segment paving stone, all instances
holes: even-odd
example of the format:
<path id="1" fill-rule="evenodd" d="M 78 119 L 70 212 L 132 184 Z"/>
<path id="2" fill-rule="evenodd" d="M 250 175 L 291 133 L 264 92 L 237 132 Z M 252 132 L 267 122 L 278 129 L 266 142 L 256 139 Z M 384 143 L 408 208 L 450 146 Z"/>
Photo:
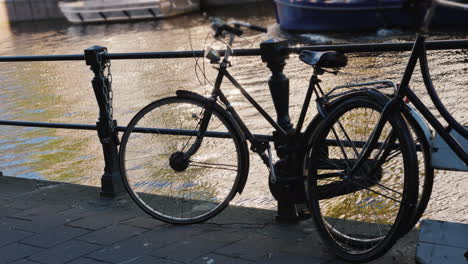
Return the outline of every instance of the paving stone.
<path id="1" fill-rule="evenodd" d="M 28 220 L 33 220 L 39 217 L 48 216 L 52 216 L 56 214 L 58 212 L 65 210 L 69 208 L 69 206 L 65 205 L 43 205 L 28 209 L 13 215 L 10 217 Z"/>
<path id="2" fill-rule="evenodd" d="M 334 257 L 333 255 L 320 239 L 319 234 L 314 230 L 307 238 L 298 240 L 291 240 L 288 244 L 288 246 L 280 249 L 281 252 L 286 253 L 290 255 L 297 255 L 304 256 L 317 257 L 323 259 L 329 259 Z"/>
<path id="3" fill-rule="evenodd" d="M 123 263 L 146 255 L 160 247 L 164 245 L 163 243 L 153 243 L 149 240 L 145 238 L 137 237 L 138 238 L 133 238 L 106 248 L 101 249 L 86 256 L 100 261 L 104 261 L 114 263 Z"/>
<path id="4" fill-rule="evenodd" d="M 2 217 L 4 218 L 0 218 L 0 229 L 16 229 L 16 227 L 20 226 L 25 225 L 31 222 L 30 220 L 16 219 L 17 218 Z"/>
<path id="5" fill-rule="evenodd" d="M 272 239 L 267 237 L 261 236 L 253 236 L 246 239 L 244 239 L 234 243 L 222 248 L 216 250 L 215 253 L 216 253 L 228 256 L 257 261 L 264 260 L 268 255 L 275 254 L 279 253 L 281 248 L 286 248 L 291 241 L 287 241 L 279 239 Z"/>
<path id="6" fill-rule="evenodd" d="M 331 261 L 328 259 L 324 259 L 320 258 L 312 257 L 308 255 L 296 255 L 281 253 L 278 253 L 274 254 L 270 254 L 265 257 L 265 258 L 258 261 L 255 263 L 270 264 L 282 264 L 286 263 L 291 264 L 301 264 L 306 263 L 321 264 L 327 264 Z"/>
<path id="7" fill-rule="evenodd" d="M 39 264 L 41 263 L 31 261 L 26 259 L 22 259 L 17 261 L 16 261 L 12 263 L 9 264 Z"/>
<path id="8" fill-rule="evenodd" d="M 188 240 L 181 240 L 172 244 L 166 246 L 155 251 L 151 253 L 151 255 L 164 258 L 169 258 L 183 262 L 188 262 L 203 255 L 211 252 L 228 244 L 229 243 L 202 239 L 200 238 L 193 238 Z"/>
<path id="9" fill-rule="evenodd" d="M 37 200 L 23 200 L 19 199 L 22 198 L 28 194 L 37 194 L 37 190 L 44 187 L 55 185 L 56 183 L 44 181 L 39 181 L 35 180 L 4 176 L 5 177 L 1 177 L 1 186 L 2 186 L 0 194 L 0 198 L 3 198 L 2 204 L 17 203 L 18 200 L 24 203 L 32 204 L 35 203 L 35 205 Z M 23 209 L 22 207 L 17 209 Z"/>
<path id="10" fill-rule="evenodd" d="M 96 211 L 83 208 L 70 208 L 65 210 L 64 210 L 57 213 L 58 215 L 63 216 L 70 220 L 70 221 L 75 220 L 76 220 L 90 216 L 99 214 L 99 212 L 96 212 Z"/>
<path id="11" fill-rule="evenodd" d="M 0 207 L 0 217 L 9 216 L 13 215 L 19 212 L 21 212 L 21 210 L 19 209 L 9 207 L 1 206 Z"/>
<path id="12" fill-rule="evenodd" d="M 202 225 L 182 225 L 184 226 L 176 225 L 170 225 L 163 228 L 159 228 L 146 233 L 148 235 L 153 235 L 160 238 L 169 243 L 175 242 L 183 239 L 187 239 L 191 237 L 194 237 L 203 233 L 207 234 L 207 228 Z"/>
<path id="13" fill-rule="evenodd" d="M 14 243 L 7 246 L 0 248 L 0 264 L 8 263 L 11 262 L 25 258 L 43 250 L 43 249 L 18 243 Z"/>
<path id="14" fill-rule="evenodd" d="M 467 251 L 467 248 L 461 248 L 449 246 L 446 246 L 438 244 L 423 243 L 419 242 L 416 257 L 417 263 L 426 264 L 437 264 L 468 263 L 467 257 L 465 255 Z"/>
<path id="15" fill-rule="evenodd" d="M 37 216 L 33 218 L 34 219 L 29 221 L 25 221 L 22 223 L 17 225 L 15 228 L 20 230 L 39 233 L 48 232 L 58 227 L 68 223 L 69 219 L 55 215 L 40 215 L 42 216 Z"/>
<path id="16" fill-rule="evenodd" d="M 2 205 L 6 207 L 14 208 L 16 209 L 25 210 L 40 206 L 40 203 L 34 201 L 28 200 L 21 200 L 17 199 L 13 200 L 9 199 L 3 199 L 1 202 Z M 4 190 L 3 188 L 2 191 Z"/>
<path id="17" fill-rule="evenodd" d="M 163 222 L 152 218 L 144 217 L 137 217 L 132 219 L 121 222 L 123 224 L 132 226 L 137 227 L 148 229 L 153 229 L 162 226 L 167 225 L 167 224 Z"/>
<path id="18" fill-rule="evenodd" d="M 107 247 L 92 253 L 87 256 L 93 259 L 115 263 L 124 262 L 148 255 L 162 247 L 179 240 L 188 238 L 194 235 L 200 234 L 204 230 L 193 225 L 191 226 L 168 226 L 164 228 L 153 230 L 140 235 L 115 244 L 111 247 Z"/>
<path id="19" fill-rule="evenodd" d="M 34 233 L 18 230 L 2 228 L 0 228 L 0 247 L 19 241 L 27 237 L 34 235 Z"/>
<path id="20" fill-rule="evenodd" d="M 57 227 L 42 233 L 31 236 L 21 241 L 22 243 L 31 245 L 45 248 L 49 248 L 79 236 L 81 236 L 90 232 L 91 231 L 83 229 L 64 226 L 59 226 Z"/>
<path id="21" fill-rule="evenodd" d="M 9 208 L 0 219 L 0 242 L 4 239 L 3 246 L 0 245 L 0 264 L 12 261 L 18 264 L 53 264 L 57 263 L 86 264 L 122 263 L 139 264 L 149 263 L 164 264 L 178 264 L 182 263 L 201 264 L 234 263 L 239 264 L 256 263 L 341 263 L 330 255 L 313 233 L 303 231 L 304 227 L 308 228 L 310 224 L 303 226 L 286 226 L 268 222 L 273 218 L 275 212 L 231 207 L 234 218 L 223 213 L 224 218 L 207 224 L 184 226 L 172 226 L 144 216 L 133 204 L 114 201 L 101 202 L 97 188 L 62 184 L 67 187 L 36 191 L 35 184 L 24 186 L 28 181 L 18 180 L 21 184 L 5 185 L 0 176 L 0 197 L 8 197 L 8 199 L 0 199 L 0 213 L 3 208 Z M 372 263 L 395 263 L 394 252 L 385 256 Z M 53 213 L 57 206 L 37 206 L 39 205 L 60 204 L 76 207 Z M 115 243 L 111 246 L 103 246 L 89 243 L 85 241 L 92 241 L 106 245 Z M 29 191 L 28 195 L 19 195 L 21 190 Z M 138 230 L 135 236 L 130 237 L 131 230 Z M 66 230 L 80 230 L 70 235 Z M 51 248 L 43 249 L 36 246 L 46 246 Z M 43 196 L 48 191 L 55 194 Z M 31 237 L 20 237 L 27 233 Z M 14 210 L 27 210 L 27 213 Z M 11 213 L 19 218 L 13 219 Z"/>
<path id="22" fill-rule="evenodd" d="M 177 262 L 179 261 L 165 259 L 153 257 L 151 256 L 142 256 L 144 257 L 139 257 L 127 262 L 124 263 L 127 264 L 180 264 L 183 262 Z"/>
<path id="23" fill-rule="evenodd" d="M 100 246 L 80 241 L 73 241 L 73 240 L 64 243 L 52 248 L 43 251 L 33 255 L 29 257 L 30 260 L 35 261 L 46 264 L 59 264 L 68 262 L 90 253 L 97 250 L 101 247 Z"/>
<path id="24" fill-rule="evenodd" d="M 216 254 L 208 254 L 200 257 L 190 262 L 192 264 L 248 264 L 255 263 L 255 262 L 247 260 L 220 255 Z M 284 262 L 288 264 L 290 263 L 288 262 Z"/>
<path id="25" fill-rule="evenodd" d="M 349 262 L 345 262 L 339 259 L 335 259 L 333 260 L 328 261 L 330 262 L 326 262 L 326 264 L 349 264 Z M 370 262 L 368 263 L 375 264 L 381 264 L 383 263 L 374 262 Z M 398 263 L 400 262 L 398 262 L 394 260 L 392 264 Z M 405 263 L 404 261 L 403 263 Z M 385 264 L 384 262 L 383 264 Z"/>
<path id="26" fill-rule="evenodd" d="M 96 230 L 109 226 L 118 224 L 118 223 L 131 218 L 133 217 L 129 215 L 118 215 L 110 213 L 99 213 L 101 214 L 97 214 L 90 216 L 88 216 L 78 220 L 70 222 L 66 225 L 92 230 Z"/>
<path id="27" fill-rule="evenodd" d="M 433 244 L 437 244 L 445 246 L 449 246 L 463 248 L 468 248 L 468 224 L 457 223 L 432 220 L 423 220 L 421 226 L 421 230 L 419 234 L 419 242 L 424 242 Z"/>
<path id="28" fill-rule="evenodd" d="M 239 241 L 248 237 L 248 235 L 246 232 L 237 230 L 225 230 L 219 229 L 221 230 L 217 230 L 209 232 L 205 232 L 197 236 L 194 236 L 194 238 L 198 237 L 202 237 L 204 239 L 221 242 L 226 242 L 230 243 L 234 242 Z"/>
<path id="29" fill-rule="evenodd" d="M 106 245 L 108 246 L 120 241 L 124 240 L 142 233 L 147 231 L 146 229 L 140 228 L 124 225 L 113 225 L 90 233 L 77 239 L 91 243 L 102 245 Z"/>
<path id="30" fill-rule="evenodd" d="M 108 262 L 104 262 L 91 259 L 87 258 L 80 258 L 78 259 L 68 263 L 69 264 L 104 264 Z M 155 262 L 154 264 L 156 264 Z"/>

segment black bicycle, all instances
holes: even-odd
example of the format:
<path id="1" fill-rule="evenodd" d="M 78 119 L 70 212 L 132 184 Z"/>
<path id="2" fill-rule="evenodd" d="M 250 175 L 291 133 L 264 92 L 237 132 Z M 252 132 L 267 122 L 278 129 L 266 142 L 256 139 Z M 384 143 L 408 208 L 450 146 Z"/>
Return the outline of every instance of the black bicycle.
<path id="1" fill-rule="evenodd" d="M 277 122 L 252 98 L 227 70 L 231 65 L 229 59 L 233 52 L 231 48 L 235 38 L 243 33 L 240 29 L 216 19 L 212 25 L 217 38 L 228 36 L 224 58 L 215 50 L 211 49 L 206 52 L 206 58 L 213 64 L 217 65 L 218 74 L 210 97 L 205 97 L 189 91 L 177 91 L 175 96 L 153 102 L 136 114 L 125 131 L 120 148 L 121 170 L 127 190 L 138 205 L 152 216 L 163 221 L 176 224 L 190 224 L 207 220 L 222 211 L 237 193 L 241 193 L 247 181 L 249 162 L 248 140 L 252 151 L 257 153 L 270 170 L 269 181 L 273 195 L 281 195 L 286 190 L 289 198 L 297 202 L 308 200 L 315 218 L 321 226 L 322 236 L 337 245 L 337 254 L 344 259 L 354 261 L 366 261 L 377 257 L 386 252 L 411 226 L 404 218 L 416 222 L 416 211 L 424 211 L 422 199 L 418 195 L 418 167 L 416 147 L 412 135 L 419 132 L 410 115 L 390 115 L 374 148 L 364 160 L 359 159 L 359 155 L 366 146 L 366 141 L 391 98 L 380 91 L 390 89 L 396 90 L 396 86 L 389 81 L 358 84 L 335 88 L 325 94 L 320 85 L 319 76 L 326 73 L 335 73 L 347 64 L 347 58 L 344 54 L 332 51 L 324 52 L 303 51 L 299 57 L 303 62 L 312 66 L 313 71 L 297 124 L 293 129 L 287 120 L 281 119 Z M 274 131 L 272 136 L 261 136 L 252 134 L 221 90 L 221 85 L 224 78 L 228 79 L 271 125 Z M 307 110 L 314 93 L 319 113 L 303 130 Z M 355 112 L 367 115 L 366 121 L 359 124 L 354 122 Z M 273 141 L 279 161 L 274 162 L 269 140 Z M 341 133 L 349 127 L 354 127 L 353 133 Z M 360 166 L 350 174 L 355 165 Z"/>
<path id="2" fill-rule="evenodd" d="M 426 55 L 425 41 L 431 19 L 438 5 L 443 5 L 468 10 L 468 5 L 444 0 L 426 1 L 428 7 L 421 33 L 417 35 L 410 58 L 400 84 L 393 93 L 386 93 L 381 90 L 366 88 L 347 91 L 345 96 L 338 95 L 339 99 L 333 98 L 336 90 L 326 94 L 320 99 L 326 102 L 318 105 L 324 119 L 317 127 L 309 144 L 310 148 L 305 157 L 308 180 L 308 198 L 321 236 L 328 246 L 340 257 L 349 261 L 357 262 L 369 260 L 382 254 L 387 250 L 376 250 L 375 247 L 390 248 L 392 242 L 385 242 L 399 238 L 385 233 L 393 228 L 399 227 L 400 236 L 404 235 L 414 226 L 425 210 L 431 194 L 434 168 L 468 171 L 468 131 L 450 115 L 437 95 L 432 82 Z M 406 193 L 397 171 L 390 180 L 402 189 L 381 185 L 380 173 L 382 168 L 381 163 L 393 157 L 393 170 L 398 169 L 398 163 L 403 162 L 405 171 L 410 171 L 410 178 L 419 178 L 420 183 L 419 193 L 410 186 L 410 192 Z M 409 83 L 418 60 L 420 65 L 423 79 L 429 96 L 448 126 L 444 127 L 424 105 L 409 87 Z M 394 224 L 383 223 L 377 227 L 369 225 L 365 219 L 370 210 L 377 215 L 394 214 L 396 218 Z M 349 198 L 338 195 L 343 192 L 344 187 L 341 183 L 345 180 L 351 183 L 349 189 L 370 186 L 361 190 L 373 194 L 370 200 L 363 199 L 360 192 L 353 192 Z M 382 197 L 387 197 L 391 201 L 401 196 L 400 207 L 381 207 L 387 203 Z M 417 150 L 424 169 L 419 172 L 420 177 L 416 177 L 418 166 L 413 162 Z M 381 237 L 373 237 L 365 238 L 369 229 L 383 228 L 375 233 L 382 233 Z M 358 214 L 354 217 L 347 217 L 347 212 L 353 208 L 363 213 L 363 218 Z M 346 161 L 340 166 L 330 166 L 324 169 L 324 164 L 333 163 L 337 160 Z M 440 137 L 433 138 L 424 118 L 434 129 Z M 405 137 L 416 140 L 416 147 L 412 146 L 410 140 L 406 143 Z M 322 199 L 322 190 L 333 199 Z M 410 125 L 410 129 L 405 128 L 401 117 Z M 419 194 L 416 204 L 413 196 L 415 192 Z M 408 206 L 414 208 L 403 213 Z M 344 89 L 350 87 L 338 87 Z M 405 162 L 405 156 L 409 161 Z"/>

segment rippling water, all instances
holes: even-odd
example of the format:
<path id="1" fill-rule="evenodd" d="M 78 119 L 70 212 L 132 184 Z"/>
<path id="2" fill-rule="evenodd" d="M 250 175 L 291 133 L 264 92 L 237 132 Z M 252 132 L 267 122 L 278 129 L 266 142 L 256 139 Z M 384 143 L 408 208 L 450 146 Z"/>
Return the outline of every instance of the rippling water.
<path id="1" fill-rule="evenodd" d="M 137 52 L 200 49 L 204 46 L 207 35 L 211 30 L 206 20 L 198 13 L 166 20 L 122 24 L 77 26 L 61 22 L 25 24 L 16 25 L 10 29 L 0 29 L 0 56 L 51 54 L 80 54 L 86 48 L 92 45 L 106 46 L 110 52 Z M 98 110 L 90 82 L 93 76 L 84 62 L 23 62 L 19 63 L 0 63 L 0 118 L 6 120 L 17 120 L 93 124 L 97 121 Z M 5 175 L 62 181 L 99 186 L 104 165 L 101 147 L 95 132 L 41 128 L 29 128 L 2 126 L 0 130 L 0 169 Z M 114 116 L 120 125 L 126 125 L 134 114 L 145 105 L 156 99 L 174 94 L 179 88 L 206 94 L 210 87 L 200 85 L 194 72 L 194 59 L 112 61 L 114 100 Z M 430 52 L 429 57 L 433 78 L 443 100 L 458 120 L 467 120 L 468 100 L 468 50 Z M 408 52 L 398 53 L 380 53 L 350 54 L 349 66 L 336 76 L 323 75 L 323 88 L 352 82 L 388 79 L 398 82 L 407 60 Z M 266 83 L 270 73 L 259 57 L 233 57 L 230 71 L 261 105 L 274 116 L 274 110 Z M 275 208 L 275 202 L 268 190 L 267 171 L 257 156 L 251 155 L 252 167 L 246 189 L 242 196 L 236 198 L 236 204 L 268 208 Z M 409 41 L 414 38 L 413 33 L 394 30 L 382 30 L 364 34 L 306 34 L 301 36 L 300 40 L 328 42 L 394 42 Z M 297 120 L 312 68 L 302 63 L 292 54 L 284 71 L 290 79 L 291 114 L 292 120 Z M 272 129 L 235 89 L 226 83 L 223 90 L 254 133 L 269 133 Z M 243 19 L 255 24 L 266 26 L 274 23 L 274 12 L 267 6 L 259 8 L 240 7 L 235 10 L 222 10 L 215 14 L 225 19 Z M 450 173 L 440 172 L 441 184 L 451 184 L 459 197 L 466 196 L 467 184 L 459 180 L 464 173 Z M 241 48 L 255 47 L 269 36 L 249 32 L 246 37 L 238 40 L 234 47 Z M 411 86 L 428 102 L 420 76 L 417 72 Z M 466 33 L 447 33 L 435 32 L 433 39 L 468 38 Z M 441 202 L 450 212 L 461 206 L 452 207 L 451 203 L 437 197 L 448 197 L 442 194 L 434 198 L 435 203 Z M 212 83 L 216 72 L 206 63 L 206 76 Z M 206 43 L 222 49 L 222 44 L 208 37 Z M 308 115 L 308 121 L 312 118 L 316 110 L 312 107 Z M 468 208 L 466 199 L 461 198 L 462 208 Z M 466 213 L 457 220 L 467 221 Z"/>

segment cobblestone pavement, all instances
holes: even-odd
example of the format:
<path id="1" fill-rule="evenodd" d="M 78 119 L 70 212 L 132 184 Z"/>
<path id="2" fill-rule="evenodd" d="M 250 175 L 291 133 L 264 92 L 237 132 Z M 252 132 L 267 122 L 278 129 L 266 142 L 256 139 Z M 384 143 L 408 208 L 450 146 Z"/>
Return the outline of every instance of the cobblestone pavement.
<path id="1" fill-rule="evenodd" d="M 48 182 L 8 177 L 0 177 L 0 263 L 30 264 L 39 263 L 50 264 L 61 263 L 84 264 L 123 263 L 160 263 L 165 264 L 188 263 L 200 264 L 231 263 L 323 263 L 330 264 L 343 263 L 330 254 L 322 244 L 311 220 L 289 225 L 279 224 L 274 221 L 275 212 L 253 208 L 229 207 L 217 217 L 203 224 L 184 226 L 173 226 L 150 218 L 134 205 L 129 197 L 125 194 L 113 199 L 100 198 L 98 188 L 64 183 Z M 417 237 L 417 231 L 412 231 L 395 246 L 383 257 L 373 263 L 413 263 Z"/>

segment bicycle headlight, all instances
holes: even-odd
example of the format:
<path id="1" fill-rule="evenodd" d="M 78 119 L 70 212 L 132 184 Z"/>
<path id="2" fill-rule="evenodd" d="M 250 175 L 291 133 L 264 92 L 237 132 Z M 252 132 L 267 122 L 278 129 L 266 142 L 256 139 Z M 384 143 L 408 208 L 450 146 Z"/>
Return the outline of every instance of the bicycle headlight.
<path id="1" fill-rule="evenodd" d="M 220 61 L 221 59 L 221 57 L 218 51 L 217 51 L 210 46 L 207 46 L 206 50 L 205 51 L 205 57 L 212 63 L 216 63 Z"/>

